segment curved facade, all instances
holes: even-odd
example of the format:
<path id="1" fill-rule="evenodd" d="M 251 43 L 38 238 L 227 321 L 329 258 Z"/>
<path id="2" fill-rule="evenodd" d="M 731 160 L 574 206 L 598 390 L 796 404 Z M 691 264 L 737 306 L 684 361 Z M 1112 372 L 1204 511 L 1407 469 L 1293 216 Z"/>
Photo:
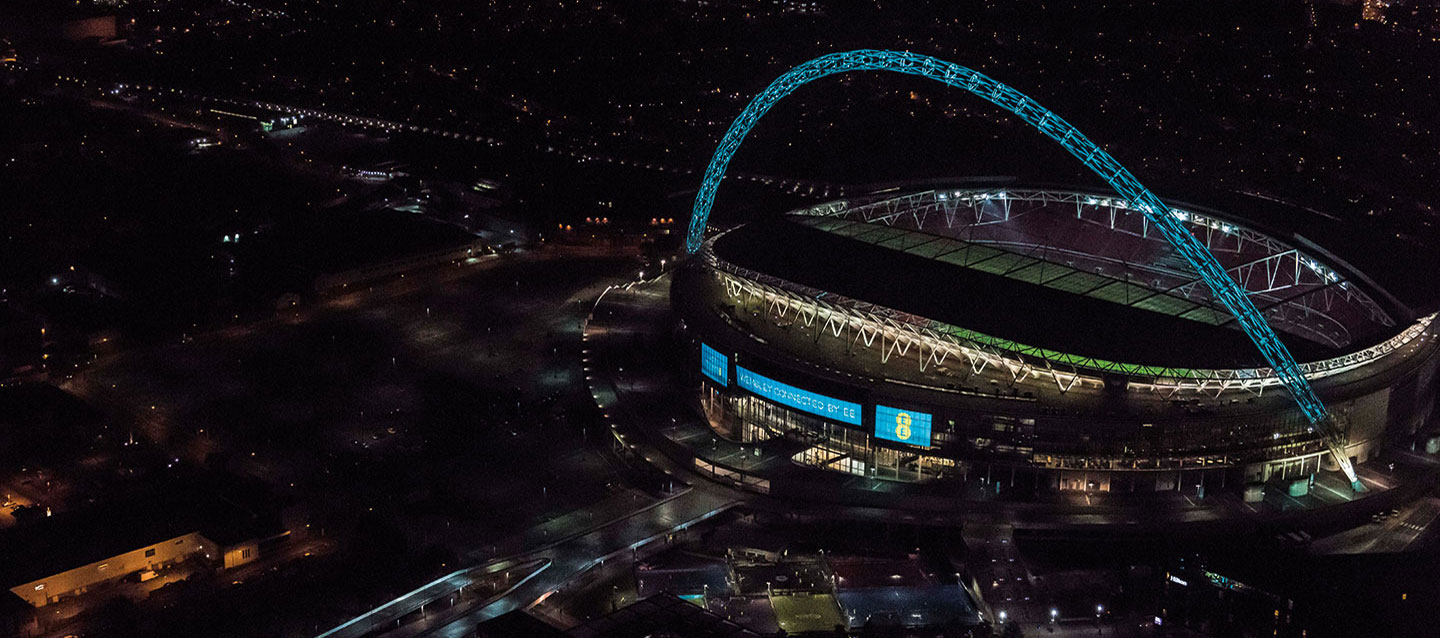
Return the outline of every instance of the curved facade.
<path id="1" fill-rule="evenodd" d="M 1289 351 L 1242 289 L 1230 278 L 1211 253 L 1168 212 L 1169 207 L 1137 180 L 1131 172 L 1067 121 L 1019 91 L 974 70 L 955 63 L 912 52 L 862 49 L 820 56 L 787 71 L 752 100 L 732 124 L 712 156 L 694 204 L 685 248 L 693 254 L 700 248 L 715 194 L 733 155 L 755 124 L 773 105 L 806 83 L 835 74 L 856 71 L 887 71 L 923 77 L 967 91 L 1011 113 L 1052 139 L 1113 188 L 1132 209 L 1141 213 L 1174 248 L 1249 337 L 1312 424 L 1327 437 L 1336 461 L 1353 484 L 1356 475 L 1340 449 L 1343 432 L 1329 419 L 1325 404 L 1317 397 Z"/>
<path id="2" fill-rule="evenodd" d="M 1009 485 L 1040 490 L 1155 491 L 1241 490 L 1245 484 L 1304 477 L 1336 466 L 1327 454 L 1330 444 L 1282 388 L 1282 379 L 1262 361 L 1228 360 L 1239 335 L 1225 309 L 1192 274 L 1126 201 L 1093 193 L 1031 189 L 924 190 L 829 203 L 785 215 L 797 236 L 781 238 L 783 259 L 727 248 L 724 234 L 706 243 L 698 260 L 674 278 L 671 300 L 686 322 L 696 358 L 686 363 L 699 387 L 699 403 L 718 434 L 742 442 L 782 438 L 794 443 L 793 463 L 817 470 L 908 482 L 954 482 L 965 489 Z M 1362 462 L 1375 454 L 1388 432 L 1412 433 L 1427 420 L 1434 403 L 1434 315 L 1405 322 L 1352 272 L 1216 212 L 1166 206 L 1170 215 L 1215 254 L 1218 263 L 1304 358 L 1299 368 L 1331 408 L 1346 460 Z M 1001 303 L 976 311 L 984 295 L 957 303 L 918 301 L 928 289 L 894 283 L 913 280 L 928 265 L 977 290 L 1042 297 L 1058 313 L 1087 317 L 1070 331 L 1062 318 L 1025 319 Z M 816 239 L 833 259 L 912 262 L 910 271 L 872 270 L 878 286 L 858 287 L 792 264 L 807 257 L 798 246 Z M 1199 344 L 1200 355 L 1150 346 L 1112 347 L 1130 324 L 1159 326 L 1162 339 Z M 1094 335 L 1097 317 L 1114 317 L 1110 334 Z"/>

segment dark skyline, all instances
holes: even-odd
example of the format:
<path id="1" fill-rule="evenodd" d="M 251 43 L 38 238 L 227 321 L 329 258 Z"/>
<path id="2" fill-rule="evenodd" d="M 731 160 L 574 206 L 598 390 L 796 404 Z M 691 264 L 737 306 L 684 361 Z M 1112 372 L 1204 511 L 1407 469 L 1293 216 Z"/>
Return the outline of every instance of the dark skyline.
<path id="1" fill-rule="evenodd" d="M 1440 240 L 1440 4 L 1424 0 L 1094 3 L 734 1 L 81 0 L 0 8 L 0 581 L 0 636 L 633 636 L 662 627 L 679 635 L 896 635 L 1373 636 L 1430 634 L 1436 621 L 1440 353 L 1436 353 Z M 726 132 L 771 82 L 826 55 L 890 50 L 887 64 L 794 83 L 739 143 Z M 945 64 L 983 74 L 988 90 L 945 79 Z M 729 170 L 704 179 L 718 148 Z"/>

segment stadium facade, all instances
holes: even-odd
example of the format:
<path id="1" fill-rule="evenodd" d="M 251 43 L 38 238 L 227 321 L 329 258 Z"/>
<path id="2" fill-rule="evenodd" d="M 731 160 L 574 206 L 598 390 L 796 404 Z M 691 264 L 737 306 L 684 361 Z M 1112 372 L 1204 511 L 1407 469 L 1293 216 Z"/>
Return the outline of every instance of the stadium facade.
<path id="1" fill-rule="evenodd" d="M 697 390 L 696 402 L 717 434 L 741 443 L 786 439 L 800 468 L 895 481 L 1111 492 L 1235 490 L 1267 482 L 1306 480 L 1322 470 L 1340 470 L 1333 453 L 1338 442 L 1345 462 L 1360 463 L 1372 458 L 1388 439 L 1419 436 L 1436 403 L 1435 317 L 1399 303 L 1371 278 L 1320 246 L 1259 229 L 1223 212 L 1167 202 L 1166 213 L 1205 246 L 1299 361 L 1303 378 L 1328 407 L 1333 434 L 1317 428 L 1237 325 L 1233 315 L 1145 215 L 1115 195 L 1072 190 L 1011 187 L 898 190 L 828 202 L 710 237 L 672 283 L 671 300 L 685 324 L 693 358 L 684 364 Z"/>
<path id="2" fill-rule="evenodd" d="M 759 448 L 790 450 L 794 464 L 819 471 L 918 483 L 953 482 L 999 493 L 1002 482 L 1033 489 L 1135 492 L 1237 488 L 1288 480 L 1290 494 L 1307 489 L 1322 469 L 1339 470 L 1353 493 L 1367 489 L 1354 466 L 1372 458 L 1395 432 L 1416 439 L 1435 411 L 1435 309 L 1431 292 L 1403 301 L 1348 262 L 1297 233 L 1268 232 L 1246 218 L 1161 200 L 1113 157 L 1062 118 L 1024 94 L 973 69 L 918 53 L 865 49 L 823 55 L 786 71 L 756 96 L 732 124 L 711 158 L 695 201 L 685 249 L 698 257 L 675 275 L 670 296 L 691 340 L 699 406 L 713 431 L 740 443 L 782 440 Z M 892 188 L 826 203 L 716 235 L 708 217 L 732 157 L 766 111 L 804 84 L 835 74 L 873 70 L 913 75 L 960 89 L 1001 108 L 1058 144 L 1110 188 L 1109 192 L 1018 187 Z M 740 469 L 724 468 L 726 478 L 765 492 L 771 484 Z M 719 477 L 717 463 L 696 463 Z"/>

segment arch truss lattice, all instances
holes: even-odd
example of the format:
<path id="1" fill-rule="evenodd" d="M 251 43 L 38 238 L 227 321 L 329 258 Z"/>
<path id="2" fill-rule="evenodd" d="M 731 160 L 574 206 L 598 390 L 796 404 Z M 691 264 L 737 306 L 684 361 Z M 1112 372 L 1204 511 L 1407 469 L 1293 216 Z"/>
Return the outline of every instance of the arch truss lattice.
<path id="1" fill-rule="evenodd" d="M 965 90 L 1017 116 L 1062 146 L 1114 189 L 1132 208 L 1141 211 L 1189 264 L 1218 300 L 1236 319 L 1314 427 L 1318 427 L 1338 465 L 1358 489 L 1358 480 L 1345 452 L 1346 436 L 1301 372 L 1301 368 L 1252 302 L 1205 246 L 1181 222 L 1169 214 L 1169 207 L 1139 182 L 1130 171 L 1065 120 L 1017 90 L 968 67 L 929 56 L 901 51 L 862 49 L 823 55 L 793 68 L 769 84 L 734 121 L 713 154 L 696 197 L 687 236 L 687 252 L 696 253 L 701 247 L 714 198 L 733 156 L 756 123 L 774 104 L 809 82 L 831 75 L 855 71 L 886 71 L 919 76 Z"/>

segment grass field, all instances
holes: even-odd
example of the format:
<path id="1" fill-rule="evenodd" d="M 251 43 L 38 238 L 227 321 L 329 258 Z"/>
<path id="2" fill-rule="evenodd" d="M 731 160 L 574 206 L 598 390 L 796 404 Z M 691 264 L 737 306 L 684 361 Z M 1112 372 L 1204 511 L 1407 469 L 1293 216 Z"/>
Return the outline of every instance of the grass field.
<path id="1" fill-rule="evenodd" d="M 800 594 L 796 595 L 771 596 L 770 600 L 780 627 L 789 634 L 832 631 L 837 625 L 844 626 L 845 622 L 834 597 L 828 594 L 820 594 L 812 595 Z"/>

